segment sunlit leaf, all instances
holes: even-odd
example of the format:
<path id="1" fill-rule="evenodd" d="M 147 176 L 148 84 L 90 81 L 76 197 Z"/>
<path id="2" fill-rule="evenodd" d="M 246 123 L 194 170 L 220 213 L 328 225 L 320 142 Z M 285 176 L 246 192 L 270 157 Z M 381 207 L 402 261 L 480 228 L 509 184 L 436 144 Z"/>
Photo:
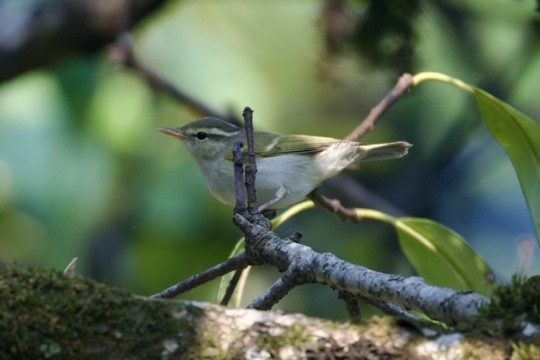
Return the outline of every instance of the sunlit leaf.
<path id="1" fill-rule="evenodd" d="M 537 240 L 540 245 L 540 124 L 488 93 L 480 89 L 455 78 L 450 77 L 444 74 L 429 72 L 416 74 L 413 78 L 413 84 L 417 85 L 421 82 L 431 80 L 444 82 L 455 86 L 473 94 L 485 123 L 493 137 L 505 150 L 516 172 L 527 203 L 537 236 Z"/>
<path id="2" fill-rule="evenodd" d="M 493 288 L 494 278 L 493 273 L 485 263 L 468 245 L 458 234 L 442 225 L 428 219 L 414 218 L 401 218 L 395 220 L 394 224 L 397 232 L 401 248 L 417 272 L 428 282 L 435 285 L 449 287 L 454 289 L 471 290 L 486 295 L 490 294 Z"/>
<path id="3" fill-rule="evenodd" d="M 503 147 L 511 161 L 516 172 L 533 221 L 538 241 L 540 242 L 540 125 L 525 115 L 479 88 L 475 88 L 473 93 L 485 123 L 495 140 Z"/>

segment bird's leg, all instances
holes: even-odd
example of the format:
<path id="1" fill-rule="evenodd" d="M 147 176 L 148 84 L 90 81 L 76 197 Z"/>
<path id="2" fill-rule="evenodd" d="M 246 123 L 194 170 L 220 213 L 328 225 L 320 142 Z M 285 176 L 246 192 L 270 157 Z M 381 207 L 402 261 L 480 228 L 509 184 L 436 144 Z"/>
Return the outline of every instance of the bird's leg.
<path id="1" fill-rule="evenodd" d="M 289 192 L 288 188 L 284 186 L 280 186 L 276 192 L 275 197 L 264 203 L 258 207 L 258 211 L 262 213 L 263 212 L 279 201 L 283 199 L 287 196 Z"/>

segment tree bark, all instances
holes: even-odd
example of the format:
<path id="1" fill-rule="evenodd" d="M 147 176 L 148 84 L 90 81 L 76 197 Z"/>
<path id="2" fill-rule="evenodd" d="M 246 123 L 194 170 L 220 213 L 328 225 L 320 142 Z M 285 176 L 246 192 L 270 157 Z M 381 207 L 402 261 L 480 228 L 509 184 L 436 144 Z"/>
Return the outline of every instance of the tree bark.
<path id="1" fill-rule="evenodd" d="M 401 323 L 390 317 L 374 318 L 357 324 L 339 323 L 276 311 L 261 311 L 249 309 L 236 309 L 200 302 L 152 299 L 135 296 L 124 291 L 80 276 L 70 277 L 54 270 L 31 269 L 20 266 L 8 266 L 0 271 L 0 353 L 9 358 L 90 359 L 331 359 L 506 359 L 513 348 L 507 339 L 474 332 L 466 334 L 456 332 L 446 333 L 439 329 L 420 328 L 409 323 Z"/>

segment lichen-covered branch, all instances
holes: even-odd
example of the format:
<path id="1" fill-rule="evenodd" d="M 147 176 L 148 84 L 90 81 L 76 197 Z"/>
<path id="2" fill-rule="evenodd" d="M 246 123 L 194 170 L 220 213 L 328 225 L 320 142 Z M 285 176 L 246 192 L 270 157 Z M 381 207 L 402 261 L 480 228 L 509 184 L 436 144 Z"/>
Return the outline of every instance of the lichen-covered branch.
<path id="1" fill-rule="evenodd" d="M 9 265 L 0 269 L 0 358 L 19 359 L 262 359 L 330 359 L 345 358 L 388 359 L 392 358 L 409 359 L 423 358 L 446 359 L 452 354 L 460 354 L 459 358 L 471 358 L 466 355 L 475 353 L 477 359 L 508 359 L 512 352 L 540 351 L 537 346 L 515 343 L 511 348 L 510 340 L 496 333 L 468 337 L 458 333 L 444 334 L 430 330 L 430 340 L 421 336 L 422 328 L 400 327 L 390 318 L 376 318 L 357 324 L 341 324 L 294 314 L 248 309 L 237 309 L 197 302 L 163 300 L 138 297 L 116 288 L 79 276 L 70 277 L 58 271 L 47 269 L 34 269 Z"/>
<path id="2" fill-rule="evenodd" d="M 257 245 L 257 250 L 249 253 L 260 257 L 252 261 L 270 264 L 282 269 L 293 269 L 306 282 L 326 284 L 338 290 L 376 301 L 391 303 L 407 309 L 421 312 L 431 318 L 445 323 L 449 325 L 465 324 L 473 320 L 481 306 L 486 305 L 488 301 L 485 297 L 472 292 L 460 291 L 428 285 L 421 277 L 406 277 L 381 273 L 342 260 L 330 253 L 317 253 L 307 246 L 281 238 L 271 231 L 258 224 L 253 224 L 239 214 L 235 214 L 235 221 L 241 228 L 246 236 L 255 239 L 251 242 Z"/>

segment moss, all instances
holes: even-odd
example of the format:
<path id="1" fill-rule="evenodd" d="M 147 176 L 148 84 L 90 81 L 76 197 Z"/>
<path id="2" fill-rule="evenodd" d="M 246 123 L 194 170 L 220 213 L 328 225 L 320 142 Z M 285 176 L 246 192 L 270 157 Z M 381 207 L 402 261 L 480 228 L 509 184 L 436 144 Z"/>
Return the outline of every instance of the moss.
<path id="1" fill-rule="evenodd" d="M 283 334 L 277 335 L 272 335 L 267 333 L 263 336 L 259 336 L 256 340 L 256 344 L 259 349 L 265 350 L 272 354 L 275 350 L 287 346 L 291 346 L 296 348 L 300 348 L 304 346 L 310 340 L 310 336 L 306 335 L 306 327 L 301 324 L 294 324 L 289 328 L 284 330 Z"/>
<path id="2" fill-rule="evenodd" d="M 173 318 L 172 314 L 177 305 L 164 306 L 163 302 L 144 300 L 136 297 L 120 289 L 108 286 L 80 276 L 68 277 L 58 271 L 46 269 L 34 269 L 16 265 L 11 265 L 0 269 L 0 359 L 3 355 L 9 358 L 44 358 L 49 359 L 82 358 L 120 358 L 124 359 L 137 358 L 165 358 L 182 350 L 194 334 L 185 331 L 192 326 Z M 101 353 L 106 350 L 114 349 L 115 353 Z"/>
<path id="3" fill-rule="evenodd" d="M 527 278 L 515 275 L 512 279 L 511 283 L 497 287 L 491 296 L 490 301 L 487 305 L 480 310 L 480 316 L 485 319 L 497 319 L 502 321 L 504 331 L 508 334 L 516 332 L 520 330 L 524 321 L 532 323 L 540 324 L 540 276 L 534 276 Z"/>
<path id="4" fill-rule="evenodd" d="M 512 353 L 511 360 L 531 360 L 540 359 L 540 346 L 533 344 L 529 344 L 522 342 L 513 343 L 511 345 L 512 349 Z"/>

